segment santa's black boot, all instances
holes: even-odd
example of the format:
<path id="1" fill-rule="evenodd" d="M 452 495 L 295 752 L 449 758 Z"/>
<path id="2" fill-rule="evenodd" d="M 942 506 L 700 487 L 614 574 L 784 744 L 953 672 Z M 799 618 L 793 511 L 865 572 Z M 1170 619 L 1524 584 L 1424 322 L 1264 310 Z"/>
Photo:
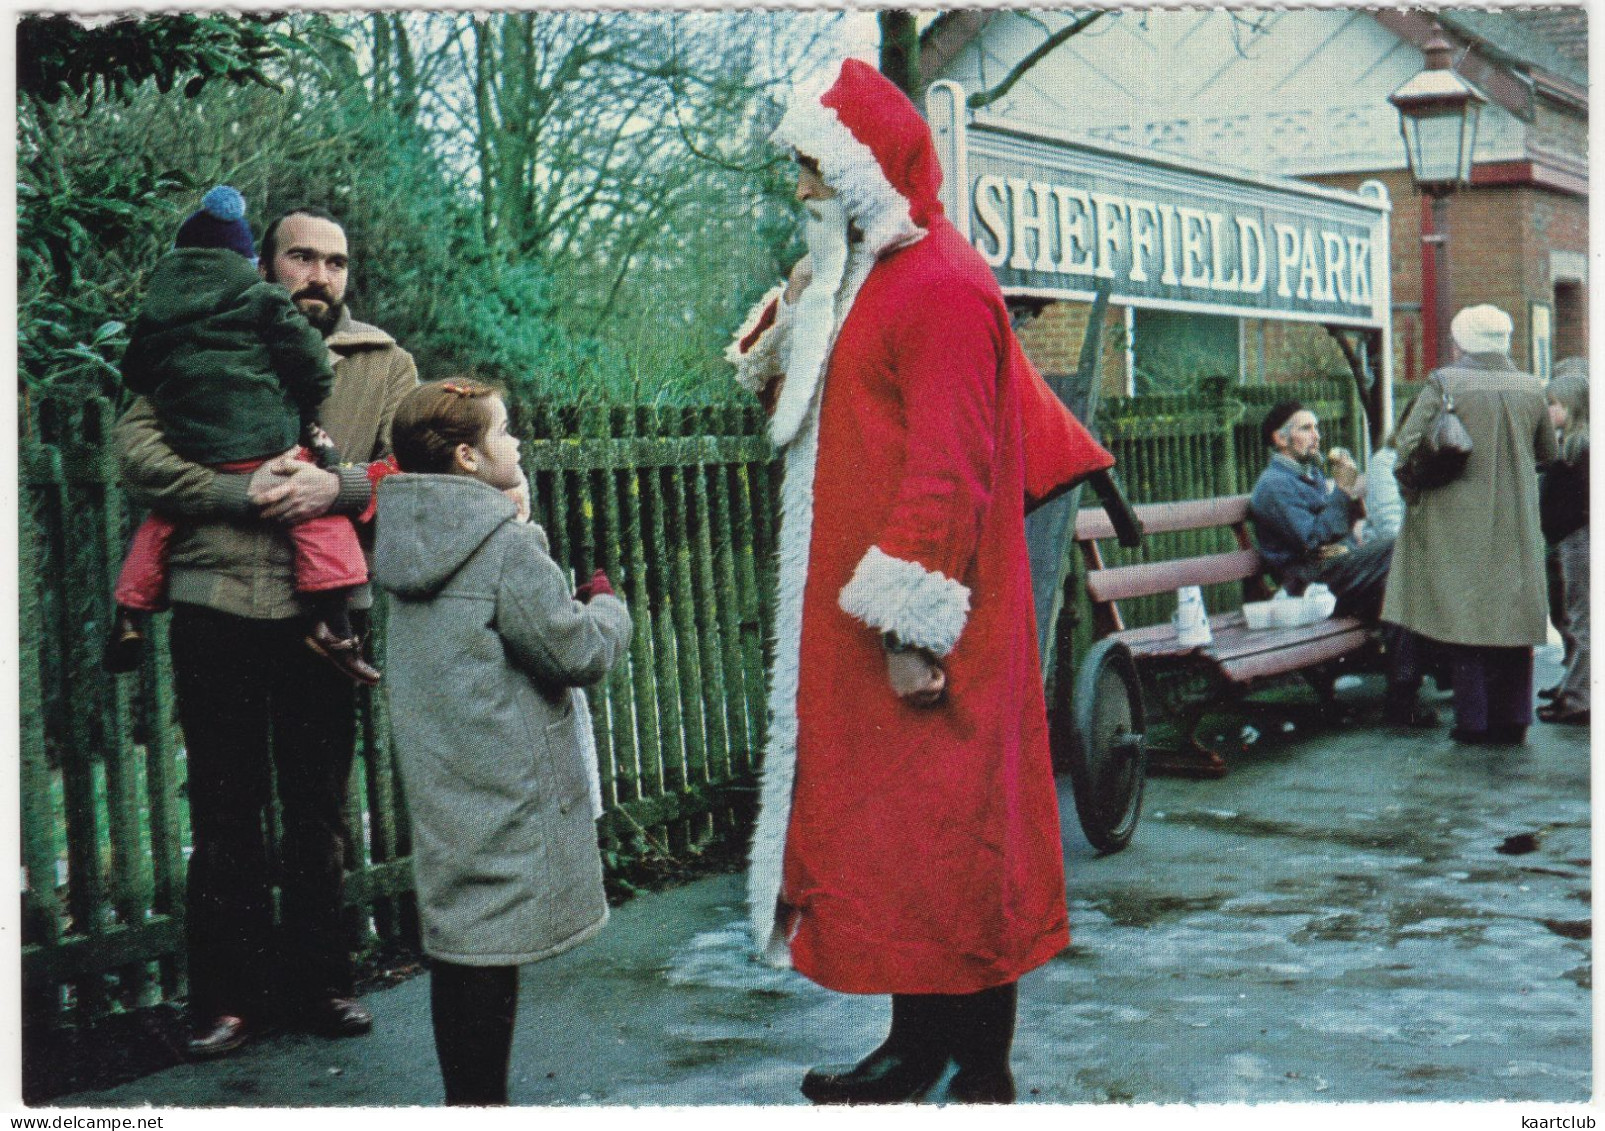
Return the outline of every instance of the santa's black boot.
<path id="1" fill-rule="evenodd" d="M 922 1097 L 942 1075 L 948 1065 L 945 1007 L 952 999 L 944 995 L 892 995 L 892 1000 L 892 1026 L 887 1040 L 857 1064 L 824 1066 L 807 1072 L 800 1091 L 815 1104 L 890 1104 L 912 1102 Z"/>
<path id="2" fill-rule="evenodd" d="M 958 1069 L 948 1085 L 948 1097 L 955 1102 L 969 1104 L 1013 1104 L 1016 1092 L 1009 1062 L 1017 1015 L 1017 983 L 1009 983 L 977 993 L 951 998 L 951 1052 Z"/>

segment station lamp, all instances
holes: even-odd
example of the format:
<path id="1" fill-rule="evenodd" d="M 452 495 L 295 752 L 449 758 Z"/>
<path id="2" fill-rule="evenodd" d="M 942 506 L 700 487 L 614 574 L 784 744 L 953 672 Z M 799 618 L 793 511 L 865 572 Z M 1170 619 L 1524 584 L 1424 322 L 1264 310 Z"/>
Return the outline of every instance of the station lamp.
<path id="1" fill-rule="evenodd" d="M 1393 92 L 1388 99 L 1398 111 L 1409 170 L 1418 190 L 1430 200 L 1430 213 L 1422 216 L 1422 240 L 1431 254 L 1428 260 L 1432 268 L 1430 309 L 1423 294 L 1424 311 L 1431 309 L 1435 332 L 1425 335 L 1435 354 L 1427 358 L 1428 369 L 1451 361 L 1449 327 L 1452 314 L 1449 269 L 1448 198 L 1455 190 L 1469 184 L 1478 124 L 1484 98 L 1455 72 L 1452 62 L 1453 46 L 1436 27 L 1424 47 L 1425 68 Z"/>

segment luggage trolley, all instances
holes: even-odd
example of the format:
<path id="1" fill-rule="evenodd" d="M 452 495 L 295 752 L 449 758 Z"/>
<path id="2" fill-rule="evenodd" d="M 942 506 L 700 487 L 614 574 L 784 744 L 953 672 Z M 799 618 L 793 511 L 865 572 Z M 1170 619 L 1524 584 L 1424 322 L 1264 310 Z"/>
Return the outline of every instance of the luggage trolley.
<path id="1" fill-rule="evenodd" d="M 1111 470 L 1095 473 L 1069 492 L 1035 510 L 1026 520 L 1039 646 L 1049 706 L 1050 742 L 1055 768 L 1069 771 L 1079 824 L 1090 843 L 1105 854 L 1123 849 L 1137 828 L 1147 764 L 1146 726 L 1141 682 L 1128 648 L 1117 640 L 1099 640 L 1073 669 L 1070 658 L 1075 602 L 1079 599 L 1073 562 L 1075 521 L 1084 486 L 1092 486 L 1124 547 L 1140 546 L 1143 529 Z M 1098 372 L 1103 320 L 1110 296 L 1106 287 L 1095 295 L 1075 374 L 1045 378 L 1048 385 L 1096 438 Z"/>

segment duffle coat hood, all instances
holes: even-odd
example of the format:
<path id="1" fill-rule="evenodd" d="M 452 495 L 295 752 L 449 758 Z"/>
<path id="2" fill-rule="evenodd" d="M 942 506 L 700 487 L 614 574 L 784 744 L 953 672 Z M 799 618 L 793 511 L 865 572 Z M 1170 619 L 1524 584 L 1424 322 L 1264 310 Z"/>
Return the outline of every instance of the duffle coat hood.
<path id="1" fill-rule="evenodd" d="M 1018 348 L 999 288 L 983 261 L 944 217 L 937 196 L 941 174 L 928 128 L 906 97 L 873 69 L 849 59 L 824 93 L 795 99 L 775 140 L 815 160 L 859 232 L 836 298 L 834 344 L 818 362 L 790 355 L 793 310 L 775 291 L 761 299 L 727 353 L 739 382 L 773 405 L 770 436 L 784 451 L 772 707 L 748 886 L 754 933 L 768 956 L 837 991 L 873 993 L 969 993 L 1015 980 L 1068 943 L 1063 865 L 1023 523 L 1027 500 L 1040 501 L 1113 461 L 1052 395 Z M 946 699 L 933 709 L 912 708 L 889 689 L 881 633 L 887 632 L 944 658 Z"/>
<path id="2" fill-rule="evenodd" d="M 430 956 L 465 965 L 510 965 L 534 961 L 563 951 L 593 934 L 607 918 L 587 759 L 594 759 L 588 712 L 574 689 L 600 680 L 624 652 L 632 630 L 624 603 L 606 594 L 577 602 L 538 525 L 518 522 L 514 504 L 498 490 L 466 476 L 399 474 L 379 483 L 374 576 L 390 594 L 385 686 L 413 830 L 413 853 L 424 948 Z"/>

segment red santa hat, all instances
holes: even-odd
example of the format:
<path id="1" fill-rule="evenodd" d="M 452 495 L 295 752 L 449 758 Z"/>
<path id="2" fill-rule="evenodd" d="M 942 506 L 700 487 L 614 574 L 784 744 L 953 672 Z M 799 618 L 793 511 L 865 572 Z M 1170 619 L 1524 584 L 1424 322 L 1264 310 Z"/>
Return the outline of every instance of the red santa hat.
<path id="1" fill-rule="evenodd" d="M 817 161 L 821 179 L 841 197 L 849 217 L 864 235 L 866 245 L 876 256 L 922 238 L 931 219 L 943 211 L 937 196 L 942 175 L 927 124 L 907 96 L 874 68 L 856 59 L 846 59 L 825 86 L 799 87 L 771 140 Z"/>

